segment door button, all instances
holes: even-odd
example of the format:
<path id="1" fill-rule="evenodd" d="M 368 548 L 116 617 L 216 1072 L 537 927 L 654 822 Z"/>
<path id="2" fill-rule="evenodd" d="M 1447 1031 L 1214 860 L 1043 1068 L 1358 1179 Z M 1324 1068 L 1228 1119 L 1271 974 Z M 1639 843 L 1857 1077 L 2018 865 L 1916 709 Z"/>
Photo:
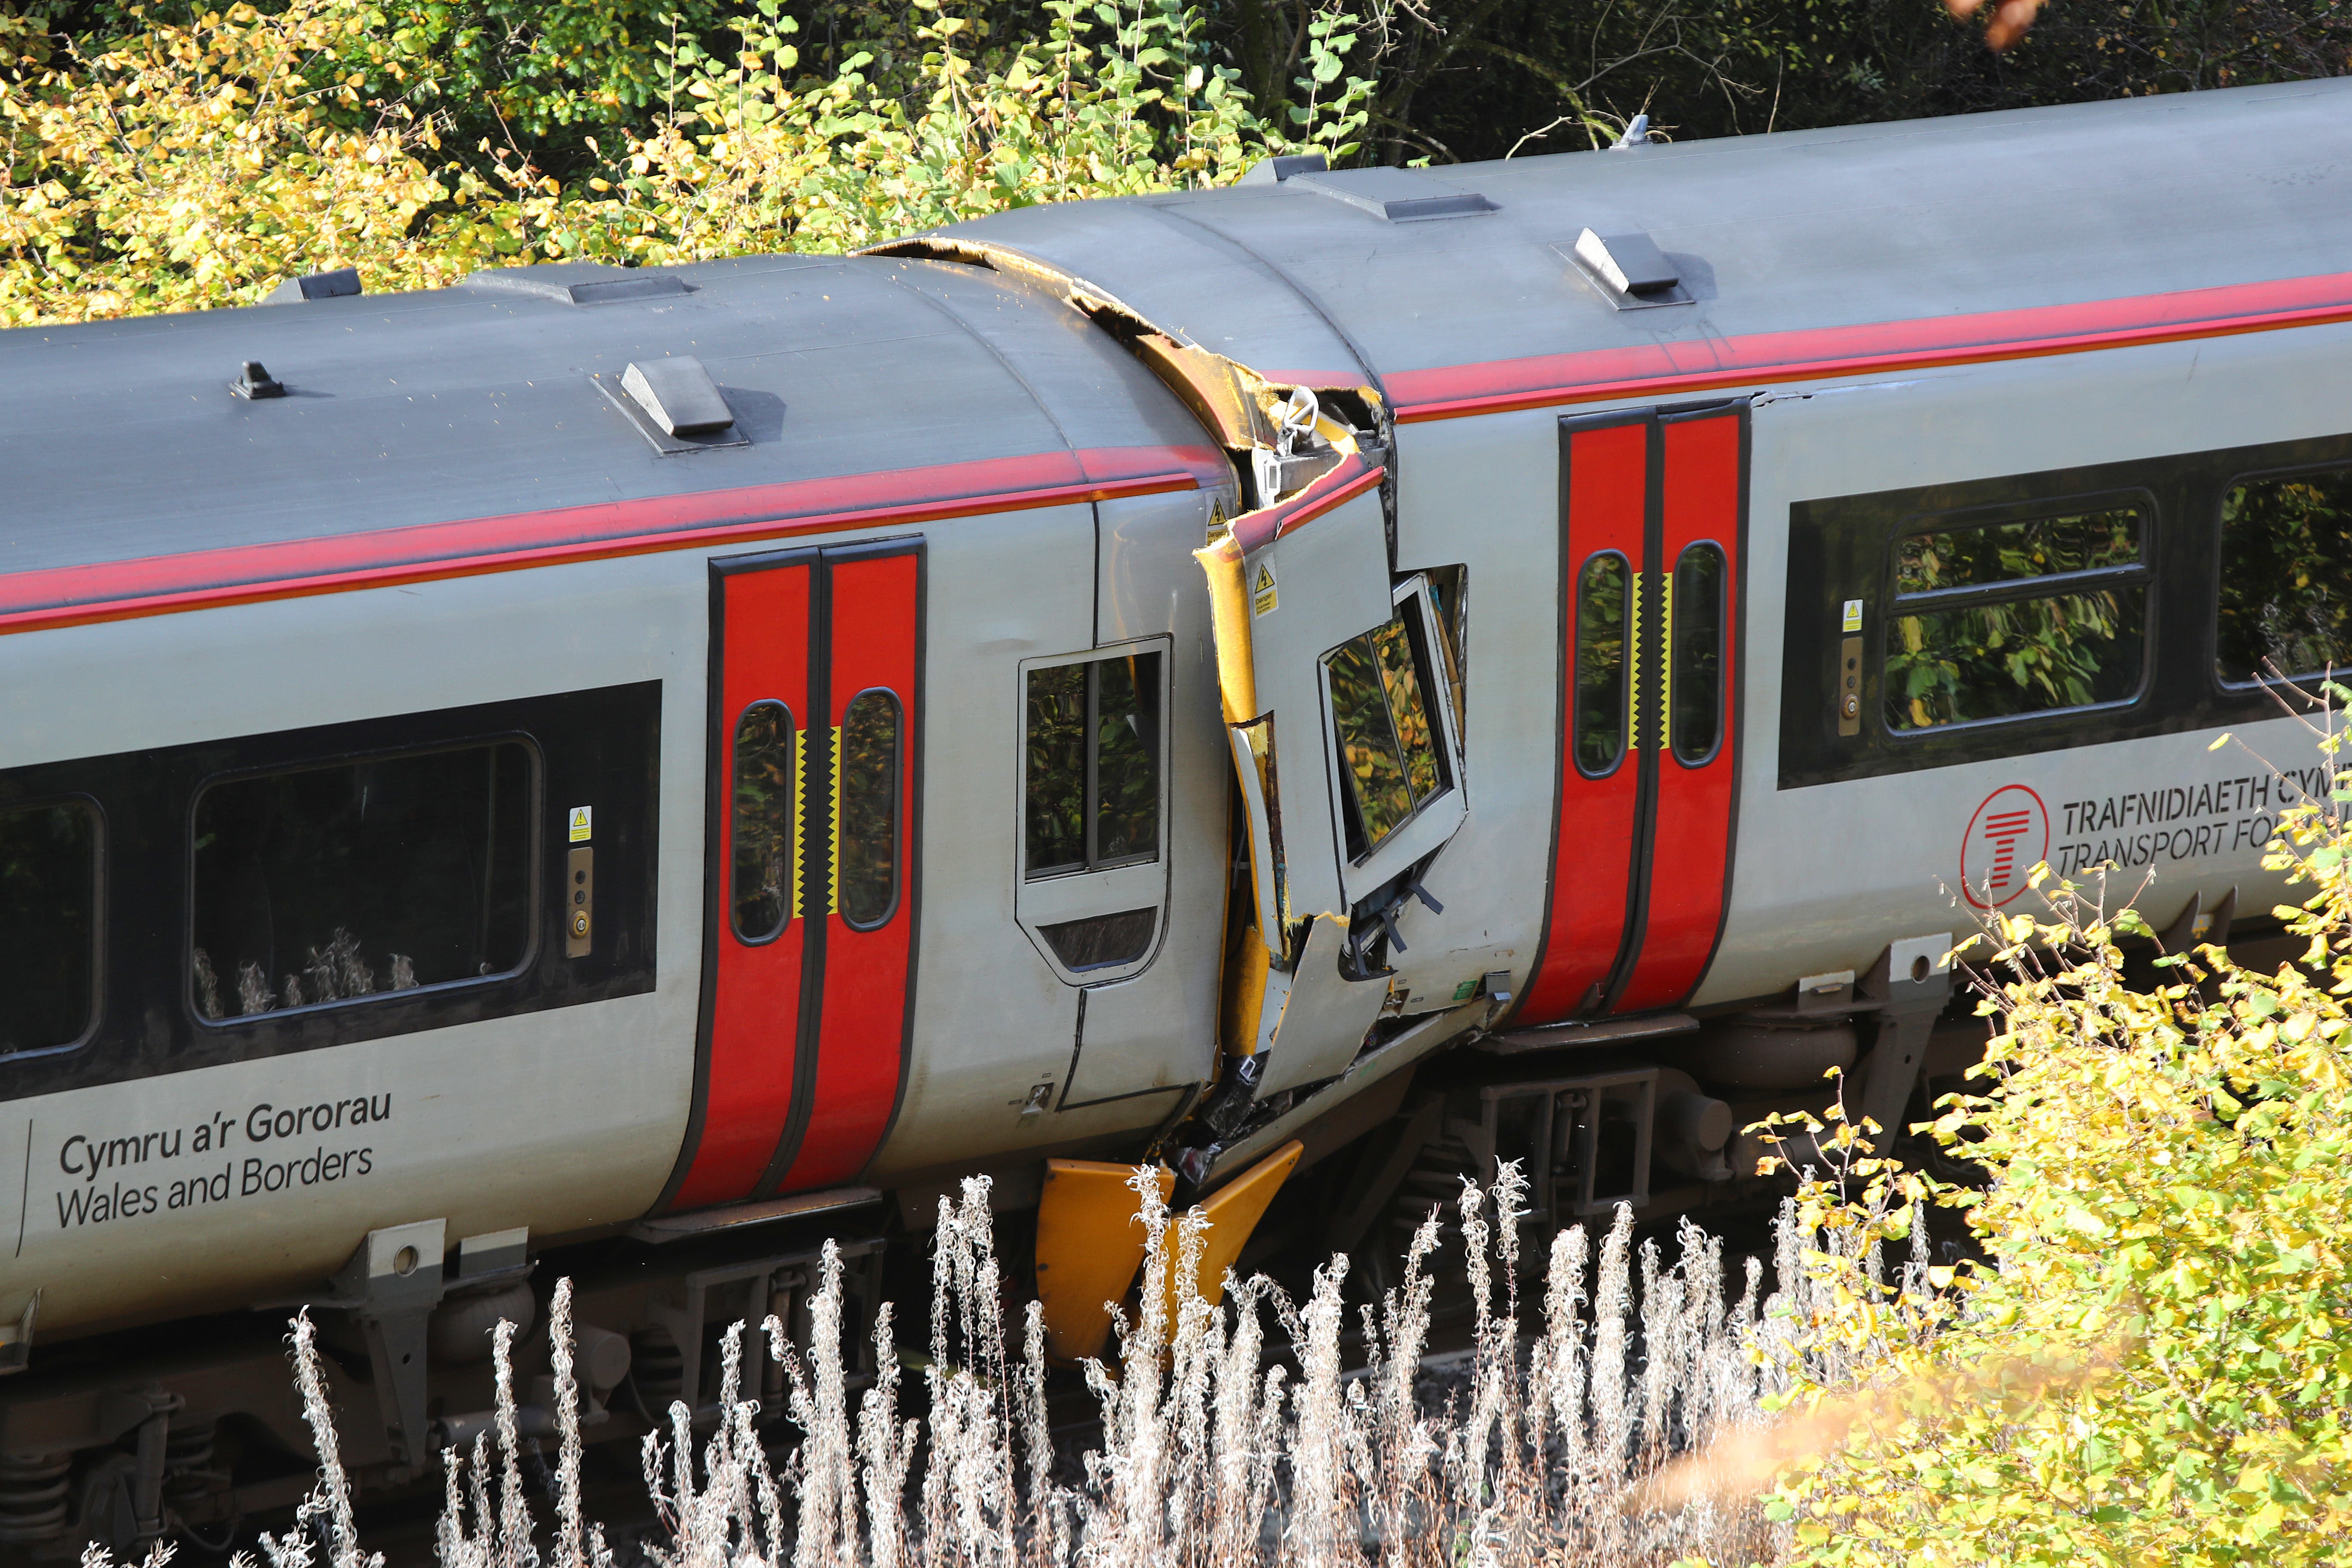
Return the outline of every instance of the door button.
<path id="1" fill-rule="evenodd" d="M 566 862 L 565 892 L 568 909 L 566 956 L 572 958 L 588 957 L 593 949 L 593 847 L 577 845 L 568 851 Z"/>
<path id="2" fill-rule="evenodd" d="M 1860 694 L 1863 638 L 1857 636 L 1843 637 L 1841 645 L 1841 676 L 1836 707 L 1837 732 L 1840 737 L 1858 736 L 1860 730 Z"/>

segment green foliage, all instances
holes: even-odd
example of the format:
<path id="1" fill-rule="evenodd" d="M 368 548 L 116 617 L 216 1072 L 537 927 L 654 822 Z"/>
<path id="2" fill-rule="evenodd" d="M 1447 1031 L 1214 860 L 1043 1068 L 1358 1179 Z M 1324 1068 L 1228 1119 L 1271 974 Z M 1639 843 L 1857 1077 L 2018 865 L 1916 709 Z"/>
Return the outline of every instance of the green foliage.
<path id="1" fill-rule="evenodd" d="M 2340 1562 L 2352 1531 L 2352 773 L 2337 773 L 2335 798 L 2288 812 L 2266 862 L 2316 889 L 2279 914 L 2309 945 L 2301 968 L 2243 970 L 2215 947 L 2160 960 L 2165 981 L 2143 991 L 2126 984 L 2118 938 L 2150 934 L 2134 911 L 2105 912 L 2088 889 L 2049 887 L 2045 914 L 1996 920 L 1982 963 L 1999 976 L 1980 1009 L 1995 1023 L 1980 1094 L 1948 1099 L 1933 1133 L 1996 1173 L 1988 1191 L 1963 1196 L 1866 1160 L 1806 1184 L 1804 1219 L 1822 1241 L 1808 1261 L 1870 1310 L 1822 1327 L 1816 1354 L 1874 1336 L 1876 1371 L 1852 1355 L 1818 1363 L 1805 1397 L 1836 1417 L 1845 1440 L 1789 1478 L 1775 1505 L 1813 1563 L 2315 1563 Z M 1880 1242 L 1907 1234 L 1936 1198 L 1965 1203 L 1990 1264 L 1936 1276 L 1934 1294 L 1906 1295 L 1880 1284 L 1864 1261 Z M 1830 1373 L 1859 1370 L 1869 1391 L 1858 1398 Z"/>
<path id="2" fill-rule="evenodd" d="M 287 274 L 355 264 L 371 289 L 436 286 L 481 266 L 572 257 L 653 263 L 771 250 L 836 250 L 1031 203 L 1230 181 L 1264 153 L 1314 144 L 1344 157 L 1362 122 L 1363 81 L 1344 75 L 1356 38 L 1337 11 L 1310 54 L 1317 94 L 1281 131 L 1258 120 L 1226 68 L 1207 60 L 1201 13 L 1174 0 L 1046 0 L 1043 37 L 989 49 L 985 25 L 916 0 L 899 56 L 853 52 L 826 78 L 801 74 L 797 21 L 766 0 L 738 18 L 726 48 L 688 32 L 657 41 L 664 105 L 644 128 L 581 142 L 590 164 L 569 180 L 541 167 L 517 142 L 450 148 L 438 102 L 460 78 L 383 36 L 382 13 L 341 0 L 293 0 L 274 14 L 239 5 L 184 26 L 157 26 L 93 52 L 58 44 L 29 22 L 7 22 L 19 51 L 0 86 L 8 161 L 0 203 L 0 321 L 18 324 L 249 302 Z"/>

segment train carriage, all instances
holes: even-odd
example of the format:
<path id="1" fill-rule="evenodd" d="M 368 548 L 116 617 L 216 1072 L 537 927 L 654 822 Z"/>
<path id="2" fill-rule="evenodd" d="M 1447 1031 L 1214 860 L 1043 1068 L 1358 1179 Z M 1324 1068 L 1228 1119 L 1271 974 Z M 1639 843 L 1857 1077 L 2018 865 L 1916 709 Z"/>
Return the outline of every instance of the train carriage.
<path id="1" fill-rule="evenodd" d="M 333 273 L 291 280 L 267 307 L 0 334 L 0 1538 L 136 1540 L 288 1502 L 306 1485 L 275 1332 L 293 1302 L 329 1323 L 352 1462 L 368 1485 L 411 1480 L 488 1405 L 483 1324 L 579 1278 L 593 1418 L 607 1436 L 709 1395 L 716 1326 L 803 1299 L 817 1235 L 852 1237 L 853 1288 L 870 1302 L 889 1250 L 971 1173 L 1037 1218 L 1034 1267 L 1064 1354 L 1092 1353 L 1136 1256 L 1103 1191 L 1140 1161 L 1219 1211 L 1229 1258 L 1283 1179 L 1321 1179 L 1331 1203 L 1300 1240 L 1378 1254 L 1424 1179 L 1502 1156 L 1533 1163 L 1539 1226 L 1633 1204 L 1645 1217 L 1759 1196 L 1740 1125 L 1852 1071 L 1854 1106 L 1894 1126 L 1972 1048 L 1948 954 L 1987 910 L 2021 909 L 2038 863 L 2137 899 L 2168 942 L 2257 940 L 2284 885 L 2260 860 L 2280 810 L 2327 787 L 2294 709 L 2345 650 L 2352 480 L 2343 86 L 2315 84 L 1413 171 L 1273 158 L 1236 188 L 1024 209 L 845 257 L 777 256 L 638 270 L 576 263 L 486 271 L 446 290 L 380 297 Z"/>

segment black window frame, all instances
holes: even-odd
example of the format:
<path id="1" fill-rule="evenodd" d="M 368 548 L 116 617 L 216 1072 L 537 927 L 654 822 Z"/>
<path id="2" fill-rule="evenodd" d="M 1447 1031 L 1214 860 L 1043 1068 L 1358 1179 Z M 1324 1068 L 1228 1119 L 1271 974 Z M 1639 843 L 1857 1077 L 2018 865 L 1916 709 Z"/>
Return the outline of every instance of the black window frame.
<path id="1" fill-rule="evenodd" d="M 180 932 L 183 1007 L 200 1030 L 230 1031 L 252 1027 L 267 1020 L 352 1010 L 394 1001 L 498 986 L 528 973 L 538 960 L 547 900 L 543 881 L 547 871 L 546 759 L 535 737 L 520 730 L 469 736 L 452 742 L 333 753 L 317 759 L 220 771 L 204 775 L 189 793 L 182 828 L 184 904 Z M 525 943 L 515 963 L 499 972 L 352 997 L 212 1018 L 205 1016 L 196 995 L 194 960 L 196 922 L 196 820 L 203 800 L 213 789 L 254 779 L 491 748 L 510 742 L 521 745 L 530 763 L 530 790 L 523 813 L 530 829 L 525 879 L 530 900 L 524 913 Z"/>
<path id="2" fill-rule="evenodd" d="M 2290 480 L 2309 475 L 2340 473 L 2352 479 L 2352 453 L 2336 461 L 2297 464 L 2281 468 L 2253 468 L 2230 474 L 2218 487 L 2212 511 L 2212 594 L 2206 630 L 2210 648 L 2210 665 L 2215 690 L 2231 696 L 2242 697 L 2293 691 L 2308 700 L 2316 700 L 2322 681 L 2333 679 L 2340 684 L 2352 684 L 2352 659 L 2333 672 L 2313 671 L 2273 676 L 2258 674 L 2245 680 L 2231 680 L 2221 673 L 2220 656 L 2220 595 L 2227 528 L 2222 513 L 2231 490 L 2249 483 L 2264 480 Z"/>
<path id="3" fill-rule="evenodd" d="M 789 765 L 792 770 L 792 799 L 787 808 L 788 853 L 793 860 L 793 881 L 784 890 L 782 917 L 772 931 L 762 936 L 747 936 L 737 922 L 739 898 L 734 883 L 735 867 L 731 862 L 725 868 L 728 882 L 726 925 L 730 935 L 740 946 L 754 948 L 777 942 L 803 914 L 799 903 L 804 805 L 800 796 L 806 782 L 803 773 L 806 735 L 790 704 L 778 698 L 761 697 L 745 703 L 738 713 L 729 739 L 725 786 L 730 850 L 739 848 L 740 821 L 735 802 L 740 773 L 739 755 L 744 721 L 758 709 L 771 706 L 782 711 L 788 730 Z"/>
<path id="4" fill-rule="evenodd" d="M 896 691 L 887 686 L 862 687 L 841 705 L 842 722 L 835 728 L 835 749 L 832 759 L 833 795 L 831 813 L 834 843 L 830 860 L 834 908 L 849 929 L 862 932 L 881 930 L 891 922 L 904 900 L 907 859 L 905 796 L 908 742 L 906 706 Z M 887 795 L 890 852 L 890 895 L 882 913 L 867 921 L 852 917 L 843 906 L 843 773 L 841 753 L 845 747 L 850 716 L 862 700 L 877 695 L 887 701 L 892 717 L 892 740 Z"/>
<path id="5" fill-rule="evenodd" d="M 657 979 L 664 682 L 658 678 L 0 767 L 0 802 L 14 804 L 71 795 L 96 800 L 104 821 L 102 998 L 97 1028 L 74 1048 L 0 1057 L 0 1102 L 371 1042 L 393 1047 L 411 1036 L 654 993 Z M 359 757 L 459 746 L 520 731 L 541 751 L 534 962 L 501 981 L 481 976 L 372 995 L 382 1005 L 331 1005 L 200 1021 L 191 959 L 190 832 L 195 790 L 208 780 Z M 594 805 L 595 934 L 589 952 L 571 955 L 553 879 L 565 874 L 568 807 Z"/>
<path id="6" fill-rule="evenodd" d="M 2162 525 L 2155 497 L 2146 491 L 2126 490 L 2087 495 L 2057 495 L 2028 503 L 1907 516 L 1887 537 L 1884 568 L 1875 585 L 1879 617 L 1876 634 L 1865 636 L 1864 666 L 1875 678 L 1880 699 L 1874 709 L 1865 705 L 1865 721 L 1895 745 L 1914 744 L 1922 736 L 2067 721 L 2087 713 L 2126 710 L 2147 700 L 2153 680 L 2160 591 L 2156 563 L 2161 545 Z M 2144 592 L 2137 679 L 2128 696 L 2102 701 L 1898 730 L 1886 721 L 1885 688 L 1888 641 L 1894 623 L 1906 614 L 1943 614 L 1985 605 L 2053 599 L 2118 586 L 2141 586 Z M 2136 513 L 2140 528 L 2138 560 L 2129 566 L 2097 568 L 1902 594 L 1896 591 L 1904 543 L 1934 533 L 1954 533 L 2118 511 Z"/>
<path id="7" fill-rule="evenodd" d="M 103 802 L 85 791 L 68 790 L 13 799 L 0 798 L 0 814 L 77 805 L 87 811 L 90 818 L 92 854 L 90 991 L 89 1012 L 82 1029 L 73 1039 L 47 1046 L 0 1051 L 0 1067 L 68 1055 L 83 1050 L 100 1033 L 105 1023 L 107 992 L 109 846 L 108 815 Z"/>
<path id="8" fill-rule="evenodd" d="M 2281 698 L 2296 704 L 2311 697 L 2307 683 L 2223 685 L 2216 665 L 2221 510 L 2229 487 L 2244 477 L 2352 467 L 2352 428 L 2327 435 L 2135 457 L 2106 462 L 1797 500 L 1788 503 L 1776 788 L 1785 789 L 1985 762 L 2178 732 L 2229 729 L 2282 717 Z M 2154 542 L 2142 554 L 2155 574 L 2147 602 L 2142 693 L 2133 703 L 2053 710 L 1891 734 L 1882 727 L 1879 660 L 1869 654 L 1884 647 L 1889 534 L 1911 519 L 2005 510 L 2012 519 L 2111 506 L 2125 497 L 2150 510 Z M 1867 717 L 1853 735 L 1838 733 L 1842 605 L 1861 599 L 1862 707 Z"/>
<path id="9" fill-rule="evenodd" d="M 1020 712 L 1019 848 L 1021 882 L 1035 884 L 1161 863 L 1167 854 L 1170 795 L 1170 689 L 1172 675 L 1171 649 L 1164 638 L 1026 663 L 1020 668 Z M 1155 659 L 1156 676 L 1150 700 L 1156 705 L 1153 761 L 1155 795 L 1153 843 L 1149 851 L 1106 858 L 1099 854 L 1101 790 L 1099 734 L 1100 670 L 1110 662 L 1145 658 Z M 1029 834 L 1032 782 L 1029 775 L 1030 681 L 1038 675 L 1075 668 L 1083 669 L 1083 859 L 1042 868 L 1032 867 Z"/>
<path id="10" fill-rule="evenodd" d="M 1630 557 L 1621 549 L 1609 547 L 1590 552 L 1577 568 L 1568 612 L 1570 622 L 1570 654 L 1568 672 L 1570 712 L 1569 754 L 1580 777 L 1597 780 L 1613 776 L 1633 752 L 1633 694 L 1631 683 L 1634 658 L 1634 600 L 1638 591 L 1638 574 Z M 1585 686 L 1580 677 L 1583 646 L 1581 612 L 1588 574 L 1605 560 L 1615 560 L 1623 574 L 1616 685 L 1619 711 L 1614 755 L 1604 768 L 1587 766 L 1581 743 L 1586 710 Z"/>
<path id="11" fill-rule="evenodd" d="M 1726 661 L 1733 656 L 1731 576 L 1735 556 L 1729 545 L 1708 535 L 1687 542 L 1664 575 L 1673 609 L 1672 634 L 1662 662 L 1666 682 L 1664 720 L 1667 753 L 1683 767 L 1694 770 L 1705 768 L 1718 756 L 1732 727 L 1730 682 L 1725 679 Z M 1687 624 L 1680 600 L 1679 584 L 1681 567 L 1696 550 L 1714 550 L 1717 561 L 1714 627 L 1716 639 L 1716 710 L 1714 737 L 1705 752 L 1686 755 L 1681 746 L 1679 715 L 1674 704 L 1674 689 L 1684 679 L 1677 668 Z"/>

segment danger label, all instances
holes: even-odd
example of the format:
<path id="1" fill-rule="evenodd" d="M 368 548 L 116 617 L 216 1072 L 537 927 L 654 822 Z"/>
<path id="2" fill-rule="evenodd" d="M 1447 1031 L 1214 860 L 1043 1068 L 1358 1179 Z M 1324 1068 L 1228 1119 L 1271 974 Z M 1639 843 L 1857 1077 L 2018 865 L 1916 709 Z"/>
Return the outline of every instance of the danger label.
<path id="1" fill-rule="evenodd" d="M 1278 602 L 1276 579 L 1270 563 L 1263 562 L 1256 566 L 1252 582 L 1253 612 L 1255 616 L 1263 616 L 1276 611 Z"/>

